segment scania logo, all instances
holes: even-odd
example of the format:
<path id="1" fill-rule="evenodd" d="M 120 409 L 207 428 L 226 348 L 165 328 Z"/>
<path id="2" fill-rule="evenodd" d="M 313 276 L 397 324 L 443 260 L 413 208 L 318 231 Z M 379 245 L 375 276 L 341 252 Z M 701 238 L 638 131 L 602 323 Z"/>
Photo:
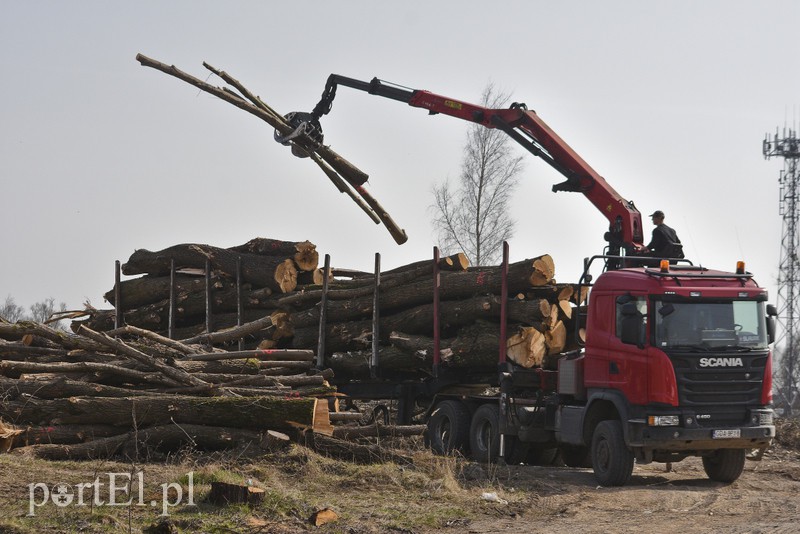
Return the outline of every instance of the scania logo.
<path id="1" fill-rule="evenodd" d="M 699 367 L 743 367 L 743 362 L 741 358 L 737 357 L 713 357 L 709 358 L 700 358 L 699 363 Z"/>

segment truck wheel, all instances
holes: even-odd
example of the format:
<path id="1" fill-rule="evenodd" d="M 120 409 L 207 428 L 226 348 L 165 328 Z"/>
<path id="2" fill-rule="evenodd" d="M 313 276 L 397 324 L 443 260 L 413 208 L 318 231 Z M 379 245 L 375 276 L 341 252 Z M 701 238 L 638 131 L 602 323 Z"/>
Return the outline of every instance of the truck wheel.
<path id="1" fill-rule="evenodd" d="M 588 468 L 592 467 L 592 460 L 589 448 L 582 446 L 562 446 L 560 452 L 562 460 L 567 467 L 576 468 Z"/>
<path id="2" fill-rule="evenodd" d="M 495 404 L 484 404 L 479 407 L 473 415 L 469 433 L 470 437 L 470 444 L 471 458 L 478 462 L 492 462 L 496 461 L 499 451 L 500 446 L 499 425 L 499 407 Z"/>
<path id="3" fill-rule="evenodd" d="M 720 449 L 710 456 L 703 456 L 702 461 L 704 469 L 708 477 L 712 480 L 720 482 L 729 483 L 738 479 L 743 472 L 746 458 L 746 450 L 742 449 Z"/>
<path id="4" fill-rule="evenodd" d="M 469 439 L 470 419 L 469 411 L 463 403 L 453 400 L 447 400 L 439 403 L 431 414 L 427 424 L 428 437 L 431 449 L 438 454 L 446 455 L 458 450 L 463 450 Z"/>
<path id="5" fill-rule="evenodd" d="M 634 462 L 634 454 L 626 447 L 621 423 L 617 420 L 607 420 L 599 423 L 592 436 L 591 455 L 594 474 L 599 483 L 604 486 L 622 486 L 629 480 L 632 474 Z"/>

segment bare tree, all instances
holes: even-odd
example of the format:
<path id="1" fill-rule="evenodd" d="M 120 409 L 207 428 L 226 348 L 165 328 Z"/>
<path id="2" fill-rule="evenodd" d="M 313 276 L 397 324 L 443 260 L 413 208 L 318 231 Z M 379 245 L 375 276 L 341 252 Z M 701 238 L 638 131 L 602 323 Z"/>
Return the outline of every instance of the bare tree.
<path id="1" fill-rule="evenodd" d="M 16 322 L 23 318 L 24 314 L 24 308 L 16 304 L 14 298 L 9 295 L 5 298 L 5 303 L 0 308 L 0 317 L 12 323 Z"/>
<path id="2" fill-rule="evenodd" d="M 13 323 L 24 320 L 28 320 L 43 323 L 50 321 L 54 314 L 62 313 L 66 311 L 66 304 L 62 302 L 57 306 L 54 298 L 48 298 L 34 304 L 29 307 L 30 313 L 26 314 L 23 306 L 17 305 L 14 298 L 9 295 L 6 297 L 5 302 L 0 308 L 0 318 Z M 66 330 L 66 327 L 61 320 L 48 323 L 54 328 Z"/>
<path id="3" fill-rule="evenodd" d="M 439 235 L 440 246 L 444 253 L 449 254 L 460 251 L 467 255 L 473 265 L 484 265 L 498 262 L 502 253 L 502 243 L 513 236 L 515 222 L 509 214 L 509 202 L 518 183 L 518 175 L 523 168 L 522 157 L 513 155 L 509 137 L 500 130 L 473 124 L 469 128 L 458 184 L 454 187 L 447 181 L 433 189 L 435 199 L 433 223 Z M 502 108 L 508 101 L 510 95 L 497 91 L 490 82 L 483 91 L 481 105 L 490 108 Z"/>
<path id="4" fill-rule="evenodd" d="M 54 298 L 50 297 L 40 302 L 38 302 L 30 306 L 30 313 L 31 311 L 30 319 L 36 322 L 45 323 L 50 320 L 55 313 L 66 312 L 66 304 L 62 302 L 56 307 Z M 58 323 L 51 325 L 55 327 L 59 324 Z"/>

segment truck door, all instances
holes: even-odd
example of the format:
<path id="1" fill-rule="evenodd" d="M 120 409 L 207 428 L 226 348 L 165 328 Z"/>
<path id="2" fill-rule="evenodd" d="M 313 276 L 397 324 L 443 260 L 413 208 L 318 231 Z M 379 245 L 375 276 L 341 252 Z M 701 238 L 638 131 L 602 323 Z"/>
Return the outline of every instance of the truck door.
<path id="1" fill-rule="evenodd" d="M 646 295 L 629 294 L 615 298 L 615 316 L 614 335 L 609 338 L 608 383 L 608 387 L 622 391 L 632 404 L 643 404 L 647 402 L 648 388 L 648 360 L 646 348 L 649 343 L 648 302 Z"/>

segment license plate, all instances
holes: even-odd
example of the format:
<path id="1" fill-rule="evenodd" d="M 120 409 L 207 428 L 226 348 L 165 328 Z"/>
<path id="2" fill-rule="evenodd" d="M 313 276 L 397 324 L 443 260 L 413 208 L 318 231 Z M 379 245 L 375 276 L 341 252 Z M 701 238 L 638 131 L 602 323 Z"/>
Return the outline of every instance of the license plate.
<path id="1" fill-rule="evenodd" d="M 741 437 L 741 433 L 740 429 L 726 429 L 724 430 L 714 430 L 712 433 L 712 438 L 714 439 L 737 438 Z"/>

